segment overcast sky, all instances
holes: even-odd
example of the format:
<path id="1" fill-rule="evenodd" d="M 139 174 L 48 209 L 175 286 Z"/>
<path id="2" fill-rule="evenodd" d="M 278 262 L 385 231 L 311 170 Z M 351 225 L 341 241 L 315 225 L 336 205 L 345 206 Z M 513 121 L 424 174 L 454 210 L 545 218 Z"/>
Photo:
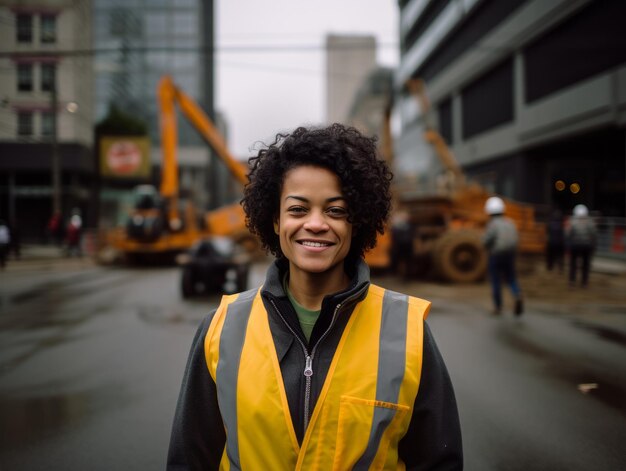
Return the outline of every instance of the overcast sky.
<path id="1" fill-rule="evenodd" d="M 247 158 L 258 141 L 268 142 L 278 131 L 291 129 L 302 124 L 318 124 L 325 118 L 325 56 L 323 50 L 326 34 L 371 34 L 377 38 L 378 46 L 377 60 L 380 65 L 395 66 L 398 61 L 398 9 L 396 0 L 217 0 L 215 5 L 216 13 L 215 33 L 218 52 L 216 56 L 216 108 L 225 115 L 229 128 L 229 148 L 238 158 Z M 288 50 L 275 50 L 285 46 Z"/>

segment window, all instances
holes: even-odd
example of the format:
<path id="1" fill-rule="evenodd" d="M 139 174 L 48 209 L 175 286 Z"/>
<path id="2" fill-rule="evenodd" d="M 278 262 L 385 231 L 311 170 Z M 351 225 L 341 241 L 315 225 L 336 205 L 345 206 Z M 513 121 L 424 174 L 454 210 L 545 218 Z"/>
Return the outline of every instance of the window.
<path id="1" fill-rule="evenodd" d="M 196 37 L 198 34 L 199 19 L 192 13 L 175 13 L 173 16 L 173 31 L 174 35 L 184 35 Z"/>
<path id="2" fill-rule="evenodd" d="M 18 136 L 33 136 L 33 116 L 32 112 L 18 112 Z"/>
<path id="3" fill-rule="evenodd" d="M 52 112 L 42 112 L 41 117 L 41 133 L 42 137 L 51 137 L 54 132 L 54 117 Z"/>
<path id="4" fill-rule="evenodd" d="M 152 35 L 157 36 L 166 34 L 168 30 L 168 20 L 169 14 L 165 11 L 157 11 L 153 12 L 146 12 L 145 18 L 146 22 L 146 35 Z"/>
<path id="5" fill-rule="evenodd" d="M 141 20 L 134 11 L 125 7 L 118 7 L 109 11 L 109 34 L 114 37 L 123 38 L 140 38 L 143 33 L 142 24 Z"/>
<path id="6" fill-rule="evenodd" d="M 453 143 L 453 127 L 452 104 L 452 100 L 450 96 L 449 98 L 448 98 L 438 105 L 439 122 L 439 130 L 441 135 L 447 143 Z"/>
<path id="7" fill-rule="evenodd" d="M 56 85 L 56 64 L 47 64 L 43 63 L 45 64 L 41 64 L 41 91 L 53 91 Z"/>
<path id="8" fill-rule="evenodd" d="M 194 70 L 197 68 L 197 54 L 191 53 L 182 52 L 174 55 L 172 63 L 175 70 L 180 70 L 184 69 L 189 70 L 189 69 Z"/>
<path id="9" fill-rule="evenodd" d="M 18 64 L 17 73 L 17 87 L 18 91 L 33 91 L 33 68 L 32 64 Z"/>
<path id="10" fill-rule="evenodd" d="M 623 32 L 623 19 L 626 12 L 626 3 L 619 0 L 606 0 L 602 2 L 590 2 L 585 8 L 538 39 L 524 50 L 525 98 L 527 103 L 531 103 L 576 83 L 620 66 L 626 62 L 626 36 Z"/>
<path id="11" fill-rule="evenodd" d="M 41 22 L 40 39 L 41 43 L 56 43 L 56 16 L 46 15 L 41 17 Z"/>
<path id="12" fill-rule="evenodd" d="M 477 3 L 476 7 L 453 34 L 443 41 L 414 75 L 419 76 L 427 82 L 438 74 L 455 60 L 467 51 L 480 44 L 480 40 L 496 27 L 503 22 L 518 8 L 528 0 L 485 0 Z"/>
<path id="13" fill-rule="evenodd" d="M 32 15 L 26 14 L 18 14 L 16 17 L 16 23 L 17 42 L 32 42 L 33 34 L 33 19 Z"/>
<path id="14" fill-rule="evenodd" d="M 431 26 L 441 13 L 449 4 L 451 0 L 441 0 L 434 2 L 430 2 L 424 9 L 422 13 L 411 27 L 406 36 L 403 38 L 404 42 L 405 51 L 411 48 L 419 39 L 429 26 Z"/>
<path id="15" fill-rule="evenodd" d="M 511 59 L 507 60 L 470 84 L 462 92 L 462 130 L 463 138 L 466 139 L 505 123 L 511 122 L 514 118 L 513 81 L 513 63 Z"/>

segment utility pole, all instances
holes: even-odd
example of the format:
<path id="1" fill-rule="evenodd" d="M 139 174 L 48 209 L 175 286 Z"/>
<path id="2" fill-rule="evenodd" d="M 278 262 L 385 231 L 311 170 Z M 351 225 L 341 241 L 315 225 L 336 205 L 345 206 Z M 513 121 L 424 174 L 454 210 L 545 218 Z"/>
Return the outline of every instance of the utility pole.
<path id="1" fill-rule="evenodd" d="M 60 156 L 59 152 L 57 131 L 58 97 L 56 83 L 52 85 L 51 96 L 51 107 L 52 119 L 51 142 L 51 175 L 53 214 L 61 214 L 61 179 Z"/>

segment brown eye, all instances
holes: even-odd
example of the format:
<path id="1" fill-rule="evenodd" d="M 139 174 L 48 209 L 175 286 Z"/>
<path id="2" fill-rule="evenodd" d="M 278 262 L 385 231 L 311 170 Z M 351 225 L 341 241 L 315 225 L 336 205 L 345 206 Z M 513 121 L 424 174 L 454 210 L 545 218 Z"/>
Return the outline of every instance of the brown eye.
<path id="1" fill-rule="evenodd" d="M 292 206 L 287 209 L 287 212 L 291 214 L 298 215 L 306 213 L 306 208 L 305 208 L 301 206 Z"/>
<path id="2" fill-rule="evenodd" d="M 347 209 L 346 208 L 334 206 L 327 209 L 327 213 L 334 217 L 344 217 L 348 215 Z"/>

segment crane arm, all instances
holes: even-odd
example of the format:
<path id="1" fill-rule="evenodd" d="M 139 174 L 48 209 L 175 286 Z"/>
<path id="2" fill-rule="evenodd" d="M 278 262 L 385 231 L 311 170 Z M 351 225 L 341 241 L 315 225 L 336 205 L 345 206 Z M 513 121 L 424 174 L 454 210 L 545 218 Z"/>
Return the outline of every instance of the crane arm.
<path id="1" fill-rule="evenodd" d="M 177 137 L 176 128 L 176 120 L 174 104 L 178 104 L 181 111 L 187 119 L 216 153 L 239 183 L 245 185 L 248 180 L 244 166 L 230 153 L 221 135 L 211 120 L 200 106 L 188 95 L 174 84 L 170 76 L 166 76 L 161 79 L 158 91 L 161 109 L 161 128 L 162 144 L 164 155 L 164 167 L 168 170 L 163 174 L 162 194 L 168 195 L 177 189 L 177 184 L 172 181 L 174 176 L 177 182 L 176 141 Z"/>
<path id="2" fill-rule="evenodd" d="M 166 198 L 176 198 L 178 194 L 178 168 L 176 152 L 177 144 L 177 121 L 175 107 L 175 89 L 169 77 L 163 77 L 160 81 L 157 90 L 157 94 L 160 111 L 160 128 L 162 155 L 162 174 L 160 190 L 161 195 Z"/>
<path id="3" fill-rule="evenodd" d="M 458 184 L 464 182 L 465 176 L 456 158 L 441 135 L 433 127 L 430 120 L 431 112 L 431 107 L 430 102 L 426 93 L 424 81 L 421 79 L 411 79 L 406 82 L 406 87 L 412 96 L 417 100 L 423 115 L 426 126 L 426 130 L 424 134 L 425 140 L 434 148 L 435 152 L 445 169 L 452 171 Z"/>

